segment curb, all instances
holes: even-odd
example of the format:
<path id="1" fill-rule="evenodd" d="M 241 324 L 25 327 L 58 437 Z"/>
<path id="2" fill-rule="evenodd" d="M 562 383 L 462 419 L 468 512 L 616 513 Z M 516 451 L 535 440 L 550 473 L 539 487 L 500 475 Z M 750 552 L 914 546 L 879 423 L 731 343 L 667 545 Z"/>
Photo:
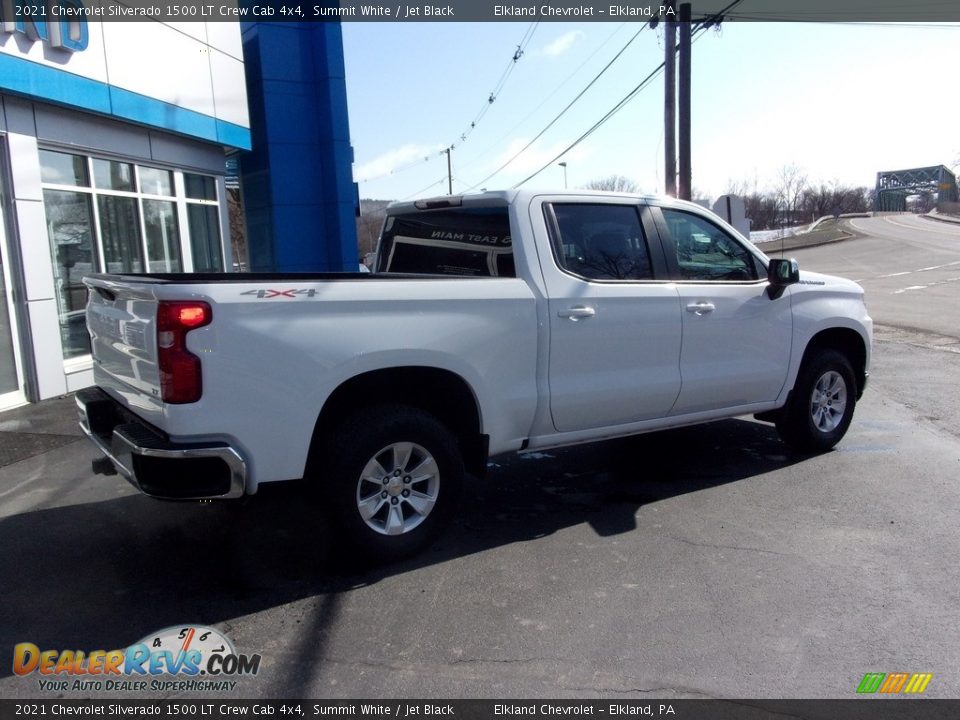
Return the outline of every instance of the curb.
<path id="1" fill-rule="evenodd" d="M 769 255 L 773 252 L 779 253 L 781 252 L 785 253 L 791 251 L 805 249 L 840 242 L 860 237 L 857 235 L 843 230 L 845 236 L 824 240 L 808 241 L 806 242 L 802 241 L 794 245 L 785 245 L 781 247 L 778 241 L 773 241 L 756 246 L 765 254 Z M 765 249 L 765 246 L 769 246 L 770 252 Z M 795 239 L 797 236 L 792 237 L 786 240 Z"/>
<path id="2" fill-rule="evenodd" d="M 836 218 L 832 215 L 823 216 L 819 218 L 808 228 L 807 232 L 812 232 L 822 223 L 829 220 L 839 220 L 857 218 L 868 218 L 872 216 L 868 213 L 841 213 Z"/>
<path id="3" fill-rule="evenodd" d="M 918 216 L 928 220 L 955 225 L 960 225 L 960 218 L 950 218 L 938 215 L 924 214 Z"/>

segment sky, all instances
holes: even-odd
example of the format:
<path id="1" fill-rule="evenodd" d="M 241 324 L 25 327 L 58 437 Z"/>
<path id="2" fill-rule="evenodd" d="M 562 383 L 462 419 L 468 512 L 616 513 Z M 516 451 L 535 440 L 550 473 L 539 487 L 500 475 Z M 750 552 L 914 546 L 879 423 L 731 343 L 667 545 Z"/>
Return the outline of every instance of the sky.
<path id="1" fill-rule="evenodd" d="M 447 194 L 447 159 L 442 150 L 450 145 L 454 193 L 509 188 L 545 168 L 522 186 L 531 189 L 563 189 L 565 161 L 569 189 L 609 175 L 626 175 L 644 192 L 663 193 L 663 78 L 662 73 L 587 138 L 567 150 L 663 61 L 663 33 L 638 22 L 584 23 L 342 23 L 354 173 L 362 198 L 401 199 Z M 738 181 L 762 190 L 774 187 L 782 167 L 799 166 L 810 181 L 874 187 L 878 171 L 935 165 L 960 166 L 960 94 L 954 89 L 960 26 L 726 22 L 719 30 L 705 30 L 692 47 L 692 184 L 698 195 L 716 198 Z M 563 110 L 626 45 L 622 53 L 576 103 Z M 558 117 L 551 127 L 525 151 L 518 152 Z M 515 63 L 512 58 L 521 44 L 524 52 Z"/>

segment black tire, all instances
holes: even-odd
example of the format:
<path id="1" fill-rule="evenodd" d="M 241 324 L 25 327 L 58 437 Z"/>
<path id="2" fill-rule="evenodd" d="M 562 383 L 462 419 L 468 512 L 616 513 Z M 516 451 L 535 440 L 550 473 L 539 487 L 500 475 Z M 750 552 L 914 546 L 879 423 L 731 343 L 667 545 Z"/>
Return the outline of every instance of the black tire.
<path id="1" fill-rule="evenodd" d="M 850 425 L 855 409 L 857 392 L 854 372 L 847 358 L 836 350 L 822 349 L 814 352 L 805 362 L 801 368 L 789 402 L 782 410 L 776 423 L 776 427 L 782 440 L 796 450 L 815 453 L 824 452 L 832 448 L 842 439 Z M 842 411 L 836 411 L 837 403 L 842 400 Z"/>
<path id="2" fill-rule="evenodd" d="M 393 561 L 417 552 L 433 541 L 450 519 L 458 503 L 464 476 L 464 465 L 456 438 L 432 415 L 416 408 L 393 404 L 383 404 L 359 411 L 347 418 L 324 446 L 324 459 L 316 465 L 323 476 L 312 479 L 316 496 L 324 505 L 336 530 L 342 533 L 361 561 L 378 563 Z M 383 473 L 376 469 L 377 480 L 384 483 L 379 488 L 367 479 L 360 480 L 365 470 L 369 471 L 377 459 L 389 480 L 381 480 Z M 361 513 L 361 505 L 370 513 L 375 505 L 378 509 L 366 518 Z M 411 446 L 406 464 L 402 464 L 406 446 Z M 419 474 L 406 475 L 404 471 L 418 468 Z M 426 509 L 430 496 L 435 501 Z"/>

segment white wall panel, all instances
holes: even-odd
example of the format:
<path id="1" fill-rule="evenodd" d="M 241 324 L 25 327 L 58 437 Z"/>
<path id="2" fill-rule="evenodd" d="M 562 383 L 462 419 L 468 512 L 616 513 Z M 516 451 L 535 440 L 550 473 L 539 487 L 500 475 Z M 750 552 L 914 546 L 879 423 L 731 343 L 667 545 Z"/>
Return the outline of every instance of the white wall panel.
<path id="1" fill-rule="evenodd" d="M 207 30 L 205 22 L 166 22 L 165 25 L 176 30 L 207 45 Z"/>
<path id="2" fill-rule="evenodd" d="M 58 396 L 67 392 L 67 384 L 63 364 L 63 353 L 60 336 L 56 330 L 59 326 L 59 315 L 56 301 L 52 299 L 28 303 L 29 320 L 33 339 L 34 359 L 40 400 Z"/>
<path id="3" fill-rule="evenodd" d="M 109 25 L 117 25 L 122 23 L 87 22 L 89 44 L 86 49 L 78 52 L 72 52 L 57 48 L 51 48 L 46 43 L 39 41 L 32 42 L 21 33 L 0 33 L 0 53 L 17 56 L 44 65 L 102 82 L 107 82 L 107 68 L 102 29 Z"/>
<path id="4" fill-rule="evenodd" d="M 116 87 L 245 127 L 249 124 L 242 55 L 242 43 L 239 23 L 234 21 L 161 23 L 155 22 L 101 22 L 92 20 L 87 23 L 89 41 L 86 49 L 73 52 L 51 47 L 43 41 L 30 41 L 23 33 L 0 33 L 0 53 L 18 57 L 64 72 Z M 102 105 L 92 108 L 98 111 L 107 111 L 108 107 Z M 236 5 L 235 0 L 227 0 L 228 4 Z M 6 86 L 0 77 L 0 87 Z"/>
<path id="5" fill-rule="evenodd" d="M 207 41 L 210 46 L 238 60 L 243 60 L 242 39 L 238 22 L 206 22 L 207 32 Z M 221 3 L 221 7 L 237 7 L 236 0 L 227 0 Z"/>
<path id="6" fill-rule="evenodd" d="M 210 65 L 217 117 L 221 120 L 245 127 L 249 127 L 249 118 L 245 83 L 244 66 L 242 62 L 222 52 L 210 48 Z"/>
<path id="7" fill-rule="evenodd" d="M 10 153 L 13 185 L 13 197 L 17 199 L 32 200 L 42 200 L 41 180 L 37 141 L 35 137 L 14 133 L 8 133 L 7 140 Z"/>
<path id="8" fill-rule="evenodd" d="M 92 369 L 88 369 L 76 372 L 66 374 L 67 392 L 75 392 L 81 389 L 92 386 L 95 383 Z"/>
<path id="9" fill-rule="evenodd" d="M 108 50 L 107 67 L 111 84 L 115 86 L 210 116 L 214 116 L 214 103 L 209 71 L 208 48 L 204 43 L 159 23 L 149 22 L 124 22 L 103 23 L 104 39 Z"/>
<path id="10" fill-rule="evenodd" d="M 17 231 L 21 240 L 20 247 L 26 296 L 28 301 L 54 299 L 54 287 L 53 270 L 43 203 L 38 201 L 17 200 L 15 205 L 17 214 Z"/>

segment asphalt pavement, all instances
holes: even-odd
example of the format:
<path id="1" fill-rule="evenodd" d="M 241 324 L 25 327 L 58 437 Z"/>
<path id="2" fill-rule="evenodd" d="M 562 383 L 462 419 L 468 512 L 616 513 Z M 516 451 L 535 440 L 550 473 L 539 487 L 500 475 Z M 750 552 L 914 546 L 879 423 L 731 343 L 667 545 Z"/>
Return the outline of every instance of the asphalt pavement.
<path id="1" fill-rule="evenodd" d="M 957 532 L 960 501 L 960 317 L 960 229 L 903 216 L 850 221 L 864 237 L 796 251 L 802 267 L 860 279 L 877 326 L 872 378 L 846 438 L 835 451 L 812 457 L 788 453 L 770 425 L 742 419 L 541 454 L 495 458 L 488 479 L 470 482 L 461 513 L 437 545 L 410 561 L 374 569 L 357 570 L 296 484 L 266 487 L 260 495 L 235 504 L 165 503 L 139 496 L 122 478 L 91 475 L 95 449 L 79 436 L 69 397 L 0 414 L 0 577 L 5 579 L 0 615 L 0 653 L 26 641 L 46 650 L 123 648 L 169 625 L 211 625 L 230 637 L 239 652 L 261 654 L 261 669 L 230 692 L 169 691 L 145 696 L 259 698 L 441 697 L 726 698 L 852 697 L 866 672 L 932 672 L 925 697 L 960 697 L 960 536 Z M 84 696 L 84 692 L 43 692 L 36 675 L 20 677 L 0 662 L 0 698 Z M 129 690 L 104 695 L 142 697 Z"/>

